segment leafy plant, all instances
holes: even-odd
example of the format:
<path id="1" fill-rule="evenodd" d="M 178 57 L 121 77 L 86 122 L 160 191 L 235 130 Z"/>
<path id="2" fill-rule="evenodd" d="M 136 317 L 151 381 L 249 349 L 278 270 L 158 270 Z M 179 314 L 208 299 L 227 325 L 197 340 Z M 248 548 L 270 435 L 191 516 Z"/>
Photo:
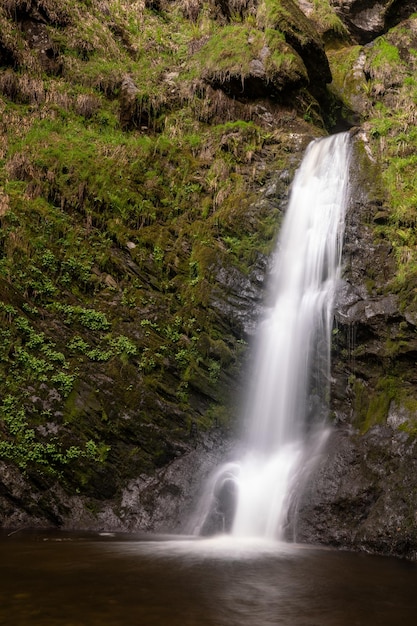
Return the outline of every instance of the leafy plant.
<path id="1" fill-rule="evenodd" d="M 9 394 L 0 403 L 0 423 L 3 427 L 0 433 L 0 458 L 13 462 L 24 471 L 30 466 L 38 467 L 51 474 L 61 473 L 63 467 L 72 463 L 80 458 L 85 458 L 102 463 L 109 448 L 105 451 L 92 440 L 87 441 L 83 448 L 73 445 L 66 447 L 55 437 L 43 438 L 37 432 L 34 427 L 30 426 L 24 407 L 19 407 L 15 398 Z"/>

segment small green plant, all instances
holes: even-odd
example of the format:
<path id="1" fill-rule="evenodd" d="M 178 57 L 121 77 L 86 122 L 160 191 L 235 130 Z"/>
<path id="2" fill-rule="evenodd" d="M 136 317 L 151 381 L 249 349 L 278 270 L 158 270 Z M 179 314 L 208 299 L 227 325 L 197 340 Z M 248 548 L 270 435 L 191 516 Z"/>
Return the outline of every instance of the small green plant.
<path id="1" fill-rule="evenodd" d="M 51 377 L 51 382 L 57 385 L 65 397 L 69 395 L 73 388 L 73 385 L 76 378 L 75 374 L 69 374 L 61 371 Z"/>
<path id="2" fill-rule="evenodd" d="M 219 378 L 221 371 L 222 367 L 220 362 L 213 359 L 211 359 L 209 363 L 209 378 L 211 382 L 217 382 Z"/>
<path id="3" fill-rule="evenodd" d="M 137 353 L 137 347 L 128 337 L 124 336 L 119 336 L 109 338 L 109 343 L 113 353 L 117 355 L 121 358 L 122 362 L 127 363 L 128 359 L 136 355 Z"/>
<path id="4" fill-rule="evenodd" d="M 54 311 L 59 312 L 64 314 L 64 323 L 70 325 L 74 323 L 78 323 L 86 328 L 96 331 L 101 330 L 108 330 L 110 326 L 110 323 L 104 313 L 92 309 L 88 309 L 78 305 L 74 306 L 72 305 L 62 304 L 57 301 L 47 307 Z"/>
<path id="5" fill-rule="evenodd" d="M 84 448 L 74 445 L 67 447 L 63 446 L 56 437 L 45 439 L 30 425 L 24 407 L 18 405 L 18 400 L 11 395 L 7 395 L 0 404 L 0 425 L 2 422 L 4 428 L 0 434 L 0 458 L 13 462 L 24 471 L 30 465 L 52 474 L 60 473 L 63 467 L 81 458 L 87 458 L 97 462 L 103 462 L 108 451 L 108 447 L 102 447 L 92 440 L 87 441 Z"/>

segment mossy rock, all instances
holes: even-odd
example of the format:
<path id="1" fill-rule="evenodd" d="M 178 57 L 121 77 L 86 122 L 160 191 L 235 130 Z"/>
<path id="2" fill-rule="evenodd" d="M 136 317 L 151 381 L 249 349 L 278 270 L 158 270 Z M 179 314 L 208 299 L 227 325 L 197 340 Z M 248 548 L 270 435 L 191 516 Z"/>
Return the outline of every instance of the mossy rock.
<path id="1" fill-rule="evenodd" d="M 258 23 L 263 29 L 271 28 L 283 33 L 286 41 L 300 56 L 305 64 L 313 91 L 319 92 L 321 88 L 332 80 L 330 69 L 321 38 L 314 26 L 293 0 L 281 0 L 277 3 L 273 0 L 264 0 L 258 9 Z"/>
<path id="2" fill-rule="evenodd" d="M 285 41 L 283 37 L 279 32 L 271 30 L 261 31 L 252 27 L 238 24 L 224 27 L 205 44 L 196 56 L 196 63 L 201 65 L 201 76 L 213 86 L 224 90 L 227 94 L 240 99 L 255 99 L 268 96 L 273 98 L 305 85 L 307 81 L 307 73 L 301 58 Z"/>

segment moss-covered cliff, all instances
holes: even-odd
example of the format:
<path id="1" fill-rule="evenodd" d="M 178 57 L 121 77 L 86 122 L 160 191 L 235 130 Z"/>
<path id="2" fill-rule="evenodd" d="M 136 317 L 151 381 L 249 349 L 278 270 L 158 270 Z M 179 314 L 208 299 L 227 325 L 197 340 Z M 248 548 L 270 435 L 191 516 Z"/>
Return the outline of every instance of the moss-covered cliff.
<path id="1" fill-rule="evenodd" d="M 0 518 L 7 526 L 45 524 L 98 528 L 173 528 L 179 525 L 203 475 L 221 452 L 236 422 L 236 401 L 249 340 L 261 305 L 263 280 L 292 176 L 310 139 L 352 125 L 362 126 L 357 138 L 357 193 L 347 232 L 346 281 L 357 290 L 358 299 L 341 301 L 335 343 L 334 413 L 343 434 L 354 429 L 360 446 L 376 423 L 386 423 L 395 406 L 408 413 L 397 424 L 413 449 L 416 384 L 409 371 L 414 357 L 415 310 L 414 125 L 416 67 L 414 49 L 416 33 L 413 2 L 368 3 L 373 23 L 360 18 L 364 3 L 323 0 L 176 1 L 154 0 L 5 0 L 0 9 Z M 337 542 L 319 529 L 307 539 Z M 352 533 L 339 541 L 356 546 Z M 310 518 L 318 512 L 311 503 Z"/>
<path id="2" fill-rule="evenodd" d="M 58 486 L 68 495 L 79 494 L 91 509 L 100 510 L 100 501 L 119 499 L 128 480 L 153 473 L 192 448 L 207 429 L 231 427 L 234 411 L 230 401 L 236 386 L 246 341 L 255 318 L 266 261 L 279 224 L 280 203 L 292 173 L 309 139 L 323 131 L 331 109 L 326 87 L 331 77 L 323 45 L 306 17 L 293 2 L 230 5 L 226 4 L 9 0 L 0 6 L 1 179 L 0 210 L 1 429 L 0 460 L 2 465 L 1 516 L 7 524 L 43 522 L 63 523 L 69 513 L 65 495 L 56 496 Z M 28 487 L 22 496 L 16 485 L 19 476 Z M 275 181 L 276 171 L 285 173 Z"/>

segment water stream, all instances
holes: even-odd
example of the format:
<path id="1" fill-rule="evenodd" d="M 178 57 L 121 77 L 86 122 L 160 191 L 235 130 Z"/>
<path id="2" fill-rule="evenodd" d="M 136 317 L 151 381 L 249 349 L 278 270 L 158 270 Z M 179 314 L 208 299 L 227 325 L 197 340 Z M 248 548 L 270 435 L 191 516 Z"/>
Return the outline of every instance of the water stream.
<path id="1" fill-rule="evenodd" d="M 339 274 L 348 186 L 350 144 L 348 132 L 313 141 L 309 146 L 294 179 L 289 204 L 280 233 L 274 266 L 270 280 L 268 313 L 260 325 L 256 360 L 246 404 L 245 418 L 247 451 L 242 458 L 220 469 L 213 480 L 203 509 L 204 513 L 199 526 L 203 528 L 213 508 L 217 507 L 224 519 L 224 529 L 229 529 L 232 535 L 242 537 L 250 536 L 283 539 L 288 533 L 288 513 L 303 482 L 326 437 L 326 413 L 328 405 L 330 381 L 330 347 L 333 317 L 333 300 Z"/>

